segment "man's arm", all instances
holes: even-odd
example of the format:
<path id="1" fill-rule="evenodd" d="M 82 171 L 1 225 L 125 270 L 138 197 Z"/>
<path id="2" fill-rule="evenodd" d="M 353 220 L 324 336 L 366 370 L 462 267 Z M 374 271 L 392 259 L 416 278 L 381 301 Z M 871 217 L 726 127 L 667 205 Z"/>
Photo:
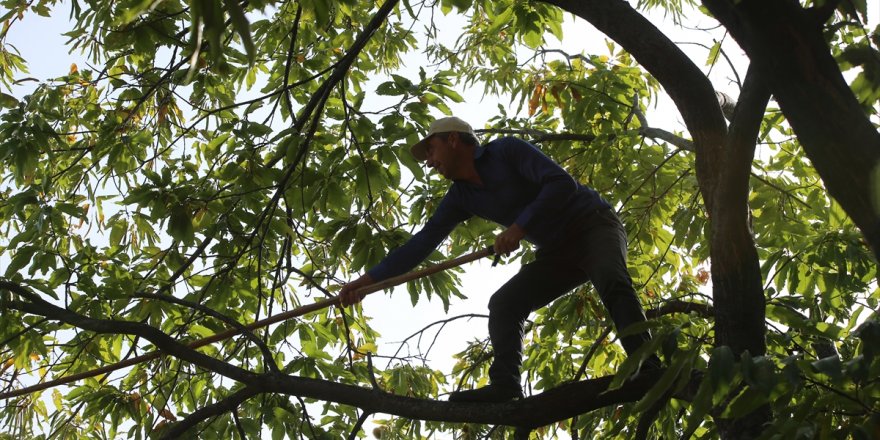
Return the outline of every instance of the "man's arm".
<path id="1" fill-rule="evenodd" d="M 357 289 L 409 271 L 424 260 L 449 234 L 458 224 L 469 218 L 470 214 L 459 208 L 453 197 L 448 192 L 435 212 L 421 230 L 410 238 L 407 242 L 387 255 L 382 261 L 356 280 L 346 284 L 340 290 L 340 301 L 343 306 L 351 305 L 361 301 L 364 297 L 355 293 Z"/>
<path id="2" fill-rule="evenodd" d="M 574 178 L 559 165 L 530 143 L 516 138 L 508 138 L 502 149 L 504 156 L 524 178 L 540 186 L 540 191 L 533 201 L 528 205 L 518 217 L 514 224 L 524 231 L 528 231 L 530 223 L 536 215 L 548 216 L 552 215 L 560 209 L 578 189 L 578 185 Z"/>

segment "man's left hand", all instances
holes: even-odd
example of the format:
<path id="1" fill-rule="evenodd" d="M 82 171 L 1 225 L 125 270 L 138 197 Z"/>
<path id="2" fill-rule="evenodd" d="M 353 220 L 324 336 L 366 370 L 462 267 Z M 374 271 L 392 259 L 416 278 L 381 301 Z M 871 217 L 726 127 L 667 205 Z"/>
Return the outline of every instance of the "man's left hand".
<path id="1" fill-rule="evenodd" d="M 506 255 L 519 248 L 519 244 L 525 235 L 525 230 L 515 223 L 498 235 L 496 237 L 494 245 L 494 251 L 496 255 Z"/>

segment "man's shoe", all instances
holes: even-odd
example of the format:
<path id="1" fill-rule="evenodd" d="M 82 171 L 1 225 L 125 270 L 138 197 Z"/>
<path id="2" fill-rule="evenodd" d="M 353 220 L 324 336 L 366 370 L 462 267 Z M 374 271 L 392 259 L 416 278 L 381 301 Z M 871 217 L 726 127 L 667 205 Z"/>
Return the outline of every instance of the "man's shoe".
<path id="1" fill-rule="evenodd" d="M 492 403 L 503 402 L 524 397 L 520 386 L 502 386 L 490 384 L 484 387 L 472 390 L 460 391 L 450 393 L 448 400 L 450 402 L 469 402 Z"/>

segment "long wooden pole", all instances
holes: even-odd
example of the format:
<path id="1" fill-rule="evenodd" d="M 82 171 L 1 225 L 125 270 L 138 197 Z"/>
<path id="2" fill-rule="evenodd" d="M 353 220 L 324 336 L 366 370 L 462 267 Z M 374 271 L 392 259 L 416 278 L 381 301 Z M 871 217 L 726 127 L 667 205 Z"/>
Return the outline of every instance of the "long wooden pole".
<path id="1" fill-rule="evenodd" d="M 164 353 L 158 350 L 95 369 L 63 377 L 5 393 L 0 393 L 0 400 L 16 397 L 112 372 L 117 370 L 161 357 Z M 392 287 L 483 258 L 492 254 L 492 247 L 482 250 L 395 277 L 358 289 L 359 294 L 366 295 Z M 339 305 L 340 301 L 338 295 L 311 304 L 305 305 L 246 325 L 242 328 L 250 331 L 326 308 L 333 305 Z M 189 343 L 188 347 L 194 349 L 227 339 L 242 332 L 240 328 L 232 328 L 221 332 Z"/>

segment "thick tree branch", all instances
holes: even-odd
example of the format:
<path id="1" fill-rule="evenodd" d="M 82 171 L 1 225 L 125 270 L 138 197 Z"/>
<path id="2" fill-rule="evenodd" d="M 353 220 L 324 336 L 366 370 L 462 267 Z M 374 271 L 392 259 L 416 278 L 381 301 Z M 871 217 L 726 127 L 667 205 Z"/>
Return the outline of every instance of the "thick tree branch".
<path id="1" fill-rule="evenodd" d="M 703 0 L 704 4 L 727 29 L 745 51 L 768 85 L 829 192 L 840 204 L 864 234 L 876 257 L 880 255 L 880 217 L 872 202 L 875 189 L 873 178 L 880 156 L 880 136 L 846 82 L 814 18 L 794 0 L 780 0 L 769 2 L 754 0 Z"/>
<path id="2" fill-rule="evenodd" d="M 412 419 L 459 423 L 472 423 L 513 426 L 528 430 L 554 423 L 600 408 L 640 400 L 664 372 L 660 370 L 642 374 L 638 378 L 628 381 L 619 389 L 607 390 L 614 376 L 608 376 L 567 384 L 521 400 L 493 404 L 455 403 L 394 395 L 360 387 L 323 380 L 270 373 L 259 378 L 256 384 L 247 387 L 218 402 L 199 409 L 164 432 L 162 438 L 176 438 L 207 418 L 233 410 L 241 403 L 258 394 L 267 393 L 277 393 L 304 398 L 311 398 L 353 406 L 361 409 L 365 414 L 383 413 Z"/>
<path id="3" fill-rule="evenodd" d="M 371 413 L 385 413 L 407 418 L 434 421 L 478 423 L 533 428 L 546 425 L 597 409 L 616 404 L 638 400 L 652 387 L 663 372 L 663 370 L 647 373 L 627 382 L 619 389 L 607 390 L 614 376 L 609 376 L 566 384 L 522 400 L 492 404 L 454 403 L 398 396 L 349 385 L 301 377 L 270 375 L 271 379 L 265 383 L 267 388 L 279 393 L 312 398 L 354 406 Z"/>
<path id="4" fill-rule="evenodd" d="M 645 310 L 646 317 L 649 319 L 653 319 L 658 317 L 676 313 L 690 313 L 694 312 L 703 317 L 710 318 L 714 315 L 714 307 L 710 304 L 676 300 L 664 302 L 663 305 L 657 308 L 650 308 Z"/>
<path id="5" fill-rule="evenodd" d="M 278 371 L 277 365 L 270 350 L 266 344 L 249 330 L 245 325 L 230 317 L 216 311 L 204 305 L 165 294 L 157 294 L 145 292 L 137 292 L 134 296 L 140 298 L 146 298 L 159 300 L 183 306 L 199 311 L 220 321 L 235 329 L 258 347 L 263 355 L 266 366 L 271 370 Z"/>
<path id="6" fill-rule="evenodd" d="M 188 347 L 161 331 L 151 326 L 136 322 L 90 318 L 69 310 L 61 308 L 44 300 L 24 287 L 16 283 L 0 280 L 0 290 L 7 290 L 27 301 L 10 301 L 7 306 L 13 309 L 62 322 L 75 327 L 101 334 L 126 334 L 139 336 L 151 342 L 160 350 L 168 354 L 235 380 L 246 383 L 252 382 L 257 376 L 256 374 L 213 358 Z"/>
<path id="7" fill-rule="evenodd" d="M 624 0 L 543 0 L 588 21 L 623 47 L 662 84 L 678 108 L 693 139 L 698 152 L 697 159 L 698 178 L 701 182 L 701 190 L 707 205 L 711 206 L 715 188 L 718 168 L 721 164 L 719 158 L 727 126 L 712 85 L 700 69 L 670 40 L 658 29 Z"/>
<path id="8" fill-rule="evenodd" d="M 241 402 L 260 393 L 270 392 L 334 402 L 358 407 L 369 413 L 381 412 L 415 419 L 454 422 L 468 422 L 534 428 L 552 423 L 605 406 L 638 400 L 653 386 L 662 371 L 649 373 L 625 383 L 623 387 L 613 390 L 607 389 L 613 377 L 605 377 L 567 384 L 523 400 L 489 405 L 448 403 L 393 395 L 379 391 L 324 380 L 292 376 L 276 373 L 255 375 L 198 353 L 181 345 L 160 331 L 142 324 L 89 318 L 47 303 L 26 289 L 13 283 L 0 282 L 0 288 L 10 291 L 28 301 L 13 301 L 7 304 L 11 308 L 57 320 L 98 333 L 119 333 L 139 335 L 152 342 L 161 349 L 184 360 L 246 383 L 247 387 L 221 401 L 198 410 L 162 435 L 171 438 L 211 416 L 233 409 Z"/>
<path id="9" fill-rule="evenodd" d="M 545 142 L 570 141 L 589 143 L 593 142 L 597 136 L 590 134 L 568 133 L 549 133 L 538 130 L 528 129 L 479 129 L 474 132 L 481 134 L 499 134 L 528 136 L 530 142 L 538 144 Z M 648 127 L 646 123 L 636 130 L 628 130 L 623 133 L 631 133 L 635 132 L 641 136 L 653 139 L 659 139 L 684 150 L 693 152 L 695 149 L 693 142 L 661 128 Z M 612 141 L 617 138 L 617 135 L 612 135 L 607 138 Z"/>
<path id="10" fill-rule="evenodd" d="M 711 208 L 711 248 L 713 291 L 715 310 L 715 346 L 729 346 L 736 355 L 747 351 L 753 355 L 763 355 L 766 351 L 765 297 L 759 259 L 749 223 L 749 182 L 758 135 L 770 94 L 759 71 L 751 64 L 745 78 L 742 91 L 734 113 L 725 147 L 724 166 L 721 170 L 716 202 Z M 724 438 L 737 438 L 736 432 L 748 432 L 750 436 L 761 433 L 763 423 L 772 417 L 767 406 L 751 411 L 748 416 L 734 422 L 718 421 Z"/>
<path id="11" fill-rule="evenodd" d="M 736 105 L 725 147 L 726 155 L 723 187 L 727 190 L 727 198 L 723 199 L 725 203 L 734 201 L 738 204 L 734 209 L 738 211 L 744 211 L 748 208 L 749 180 L 757 141 L 767 104 L 770 98 L 770 92 L 760 74 L 754 67 L 750 66 L 747 72 L 742 91 Z"/>
<path id="12" fill-rule="evenodd" d="M 170 426 L 164 430 L 160 431 L 161 439 L 174 439 L 179 438 L 190 429 L 194 427 L 199 423 L 211 417 L 217 416 L 230 411 L 234 411 L 240 404 L 253 397 L 264 392 L 264 391 L 257 387 L 246 387 L 241 389 L 221 400 L 198 409 L 182 420 Z"/>
<path id="13" fill-rule="evenodd" d="M 749 182 L 759 130 L 770 94 L 759 73 L 754 67 L 750 65 L 733 117 L 725 146 L 724 166 L 720 174 L 716 202 L 711 210 L 711 238 L 713 245 L 710 251 L 713 264 L 712 273 L 716 318 L 716 340 L 719 345 L 729 345 L 737 354 L 747 350 L 754 355 L 765 353 L 765 311 L 762 278 L 757 252 L 749 224 Z"/>

